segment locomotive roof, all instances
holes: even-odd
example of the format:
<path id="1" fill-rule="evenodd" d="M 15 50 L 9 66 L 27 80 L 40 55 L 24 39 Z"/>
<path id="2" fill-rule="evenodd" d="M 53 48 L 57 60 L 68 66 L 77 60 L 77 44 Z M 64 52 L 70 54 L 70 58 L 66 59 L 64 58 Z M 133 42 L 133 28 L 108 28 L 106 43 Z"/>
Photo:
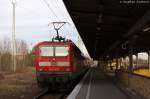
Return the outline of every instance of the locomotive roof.
<path id="1" fill-rule="evenodd" d="M 47 41 L 41 41 L 43 42 L 39 42 L 36 46 L 38 46 L 44 44 L 57 44 L 61 45 L 62 43 L 62 45 L 71 44 L 75 46 L 75 44 L 71 41 L 59 42 Z"/>

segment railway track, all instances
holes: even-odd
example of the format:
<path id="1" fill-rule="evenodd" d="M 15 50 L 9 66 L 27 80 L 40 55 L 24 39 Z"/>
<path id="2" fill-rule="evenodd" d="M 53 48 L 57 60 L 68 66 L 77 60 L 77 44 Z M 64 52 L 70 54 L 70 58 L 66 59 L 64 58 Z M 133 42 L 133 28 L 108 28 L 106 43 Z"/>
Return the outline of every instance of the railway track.
<path id="1" fill-rule="evenodd" d="M 33 98 L 34 99 L 66 99 L 66 98 L 70 93 L 76 85 L 82 78 L 86 72 L 84 73 L 81 75 L 80 74 L 80 78 L 79 76 L 72 84 L 73 84 L 71 87 L 64 91 L 58 91 L 52 88 L 51 90 L 51 88 L 47 88 L 43 89 L 40 93 Z"/>
<path id="2" fill-rule="evenodd" d="M 66 99 L 66 97 L 70 92 L 72 90 L 68 90 L 63 92 L 52 91 L 48 88 L 46 88 L 42 90 L 39 94 L 32 98 L 35 99 Z"/>

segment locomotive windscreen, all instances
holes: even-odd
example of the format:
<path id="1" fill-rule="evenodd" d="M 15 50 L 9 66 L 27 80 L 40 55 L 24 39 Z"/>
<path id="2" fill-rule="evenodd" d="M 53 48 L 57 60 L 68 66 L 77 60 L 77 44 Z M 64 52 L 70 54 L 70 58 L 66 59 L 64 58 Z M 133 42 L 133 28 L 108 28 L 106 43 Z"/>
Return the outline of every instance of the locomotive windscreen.
<path id="1" fill-rule="evenodd" d="M 69 52 L 69 48 L 66 46 L 43 46 L 41 47 L 40 48 L 40 56 L 44 57 L 57 56 L 68 56 Z"/>
<path id="2" fill-rule="evenodd" d="M 49 56 L 53 56 L 54 55 L 53 51 L 54 53 L 53 49 L 54 48 L 49 46 L 49 47 L 44 46 L 46 47 L 40 47 L 40 56 L 45 56 L 43 57 Z"/>
<path id="3" fill-rule="evenodd" d="M 68 56 L 69 52 L 68 54 L 69 51 L 69 48 L 67 47 L 55 47 L 55 55 L 58 56 Z"/>

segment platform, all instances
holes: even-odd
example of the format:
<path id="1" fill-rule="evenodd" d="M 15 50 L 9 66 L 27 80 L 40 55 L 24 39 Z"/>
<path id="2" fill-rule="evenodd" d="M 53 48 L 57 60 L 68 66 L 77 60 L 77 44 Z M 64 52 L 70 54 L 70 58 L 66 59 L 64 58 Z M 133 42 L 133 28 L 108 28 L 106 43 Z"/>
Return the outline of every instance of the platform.
<path id="1" fill-rule="evenodd" d="M 106 75 L 99 70 L 97 69 L 90 69 L 84 77 L 80 82 L 74 89 L 71 93 L 67 98 L 68 99 L 128 99 L 127 95 L 120 90 L 119 88 L 114 85 L 112 81 L 108 79 Z"/>

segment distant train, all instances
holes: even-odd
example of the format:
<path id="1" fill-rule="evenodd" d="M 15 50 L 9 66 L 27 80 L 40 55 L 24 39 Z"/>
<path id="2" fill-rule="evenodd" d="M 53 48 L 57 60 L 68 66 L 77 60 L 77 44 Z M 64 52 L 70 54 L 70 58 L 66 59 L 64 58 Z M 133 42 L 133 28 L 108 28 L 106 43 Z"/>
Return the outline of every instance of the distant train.
<path id="1" fill-rule="evenodd" d="M 36 47 L 36 73 L 38 85 L 41 87 L 45 87 L 50 86 L 55 87 L 71 85 L 71 84 L 80 74 L 84 73 L 87 69 L 87 68 L 84 63 L 85 58 L 82 56 L 80 51 L 75 45 L 72 41 L 68 40 L 66 41 L 60 41 L 56 42 L 52 41 L 46 41 L 38 43 Z"/>

